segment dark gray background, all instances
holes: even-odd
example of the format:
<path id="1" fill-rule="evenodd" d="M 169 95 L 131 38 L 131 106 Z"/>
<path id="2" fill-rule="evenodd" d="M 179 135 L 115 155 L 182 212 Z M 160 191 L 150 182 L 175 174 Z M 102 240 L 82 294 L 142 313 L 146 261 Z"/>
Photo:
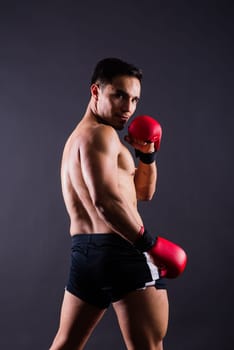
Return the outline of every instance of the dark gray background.
<path id="1" fill-rule="evenodd" d="M 68 230 L 68 218 L 62 201 L 59 176 L 61 154 L 66 139 L 84 112 L 89 98 L 89 79 L 94 66 L 100 58 L 116 55 L 143 68 L 144 74 L 142 98 L 136 114 L 148 114 L 159 120 L 163 128 L 163 139 L 158 159 L 158 191 L 152 202 L 141 204 L 139 208 L 147 227 L 154 233 L 160 234 L 182 245 L 188 253 L 188 265 L 183 277 L 168 282 L 170 305 L 170 322 L 165 344 L 165 350 L 233 349 L 233 214 L 233 70 L 233 1 L 196 2 L 186 1 L 98 1 L 86 2 L 57 0 L 44 2 L 0 1 L 0 138 L 1 142 L 0 201 L 1 242 L 0 247 L 1 314 L 0 319 L 0 349 L 39 350 L 48 349 L 57 329 L 61 302 L 69 264 L 70 240 Z M 125 349 L 111 308 L 95 331 L 86 349 Z"/>

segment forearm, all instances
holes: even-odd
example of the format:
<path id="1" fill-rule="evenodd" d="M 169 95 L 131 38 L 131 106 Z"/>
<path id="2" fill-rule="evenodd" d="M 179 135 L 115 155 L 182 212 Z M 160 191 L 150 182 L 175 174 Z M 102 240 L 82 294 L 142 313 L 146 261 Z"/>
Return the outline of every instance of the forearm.
<path id="1" fill-rule="evenodd" d="M 131 144 L 135 149 L 135 154 L 138 159 L 139 156 L 139 165 L 135 173 L 135 184 L 137 195 L 137 199 L 142 200 L 148 200 L 152 199 L 156 189 L 157 173 L 157 168 L 155 162 L 156 153 L 159 149 L 162 135 L 162 129 L 159 123 L 151 117 L 146 115 L 142 115 L 135 118 L 129 126 L 128 129 L 128 134 L 124 139 Z"/>
<path id="2" fill-rule="evenodd" d="M 134 179 L 137 196 L 138 201 L 139 200 L 151 200 L 156 190 L 157 174 L 157 167 L 155 162 L 154 162 L 150 164 L 146 164 L 141 161 L 139 161 L 138 167 L 136 170 Z"/>
<path id="3" fill-rule="evenodd" d="M 99 216 L 105 221 L 107 225 L 109 225 L 111 230 L 121 235 L 125 238 L 131 242 L 135 241 L 142 226 L 142 221 L 136 209 L 129 205 L 128 204 L 125 199 L 117 195 L 112 195 L 107 196 L 103 197 L 100 200 L 96 201 L 95 206 Z"/>

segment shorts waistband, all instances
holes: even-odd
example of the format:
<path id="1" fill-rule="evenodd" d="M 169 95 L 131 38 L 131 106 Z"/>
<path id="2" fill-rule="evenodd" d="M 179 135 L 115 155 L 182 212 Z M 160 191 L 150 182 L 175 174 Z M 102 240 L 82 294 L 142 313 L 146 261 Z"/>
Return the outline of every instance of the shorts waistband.
<path id="1" fill-rule="evenodd" d="M 86 233 L 81 233 L 71 236 L 72 244 L 73 246 L 77 244 L 90 244 L 95 243 L 93 244 L 102 243 L 110 243 L 123 244 L 132 246 L 132 244 L 125 239 L 123 238 L 119 235 L 115 233 L 94 233 L 90 234 Z"/>

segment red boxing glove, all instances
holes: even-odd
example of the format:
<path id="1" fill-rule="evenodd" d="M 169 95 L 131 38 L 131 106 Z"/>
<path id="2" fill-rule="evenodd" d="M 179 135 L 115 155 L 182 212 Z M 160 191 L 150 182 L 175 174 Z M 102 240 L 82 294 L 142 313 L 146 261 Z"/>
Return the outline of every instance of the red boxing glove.
<path id="1" fill-rule="evenodd" d="M 128 133 L 130 138 L 140 140 L 146 142 L 154 142 L 155 150 L 155 151 L 159 151 L 162 135 L 162 129 L 160 125 L 156 120 L 149 116 L 145 115 L 141 115 L 141 116 L 136 117 L 131 123 L 128 128 Z"/>
<path id="2" fill-rule="evenodd" d="M 161 237 L 157 237 L 156 241 L 152 248 L 148 252 L 152 258 L 154 263 L 159 269 L 160 275 L 161 277 L 174 278 L 178 277 L 184 270 L 186 266 L 187 262 L 187 256 L 185 252 L 182 248 L 168 240 Z"/>
<path id="3" fill-rule="evenodd" d="M 155 241 L 150 234 L 145 230 L 142 235 L 140 231 L 140 235 L 134 245 L 140 251 L 149 253 L 155 265 L 159 268 L 159 272 L 161 277 L 171 278 L 175 278 L 179 276 L 184 270 L 186 266 L 187 260 L 187 256 L 185 252 L 182 248 L 168 240 L 161 237 L 157 237 Z"/>

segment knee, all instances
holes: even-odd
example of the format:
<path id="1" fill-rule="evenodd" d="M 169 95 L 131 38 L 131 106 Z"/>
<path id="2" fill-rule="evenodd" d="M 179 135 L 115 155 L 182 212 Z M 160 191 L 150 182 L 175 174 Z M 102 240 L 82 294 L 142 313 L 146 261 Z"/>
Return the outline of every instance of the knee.
<path id="1" fill-rule="evenodd" d="M 142 345 L 141 349 L 150 350 L 162 350 L 163 348 L 163 341 L 166 335 L 167 328 L 158 328 L 156 331 L 154 328 L 154 331 L 149 332 L 146 337 L 143 338 L 142 341 L 145 344 L 140 344 Z"/>
<path id="2" fill-rule="evenodd" d="M 163 350 L 163 341 L 158 339 L 157 340 L 153 339 L 148 339 L 144 341 L 143 340 L 135 342 L 135 341 L 128 343 L 129 349 L 136 350 L 143 350 L 141 349 L 148 350 Z"/>
<path id="3" fill-rule="evenodd" d="M 162 350 L 163 348 L 163 340 L 165 336 L 165 332 L 155 331 L 157 332 L 148 332 L 147 334 L 141 335 L 140 334 L 136 335 L 136 334 L 128 339 L 127 344 L 128 344 L 130 349 L 139 350 L 143 350 L 141 349 L 148 350 Z"/>
<path id="4" fill-rule="evenodd" d="M 63 334 L 60 334 L 59 331 L 55 338 L 49 350 L 67 350 L 72 349 L 69 338 Z"/>
<path id="5" fill-rule="evenodd" d="M 154 332 L 153 335 L 154 342 L 157 344 L 159 343 L 163 343 L 162 342 L 166 335 L 167 331 L 167 327 L 163 327 L 158 329 L 156 329 L 158 330 Z"/>
<path id="6" fill-rule="evenodd" d="M 152 336 L 151 340 L 149 336 L 149 338 L 148 343 L 146 347 L 143 349 L 147 349 L 152 350 L 152 349 L 157 350 L 162 350 L 163 348 L 163 340 L 165 336 L 165 333 L 160 333 L 162 334 L 156 334 L 152 335 Z"/>

